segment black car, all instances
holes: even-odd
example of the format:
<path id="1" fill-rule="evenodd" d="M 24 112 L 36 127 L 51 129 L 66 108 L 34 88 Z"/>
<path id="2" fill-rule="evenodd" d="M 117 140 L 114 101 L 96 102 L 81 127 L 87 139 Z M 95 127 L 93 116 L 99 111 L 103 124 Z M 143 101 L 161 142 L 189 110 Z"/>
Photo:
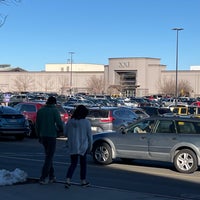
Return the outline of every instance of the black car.
<path id="1" fill-rule="evenodd" d="M 18 140 L 23 140 L 25 136 L 27 136 L 30 130 L 29 127 L 29 123 L 27 119 L 19 112 L 15 109 L 11 107 L 7 106 L 0 106 L 0 135 L 3 136 L 16 136 L 14 137 Z"/>
<path id="2" fill-rule="evenodd" d="M 173 114 L 171 110 L 169 108 L 161 107 L 147 106 L 143 106 L 139 107 L 142 108 L 149 116 L 153 116 L 168 115 Z"/>

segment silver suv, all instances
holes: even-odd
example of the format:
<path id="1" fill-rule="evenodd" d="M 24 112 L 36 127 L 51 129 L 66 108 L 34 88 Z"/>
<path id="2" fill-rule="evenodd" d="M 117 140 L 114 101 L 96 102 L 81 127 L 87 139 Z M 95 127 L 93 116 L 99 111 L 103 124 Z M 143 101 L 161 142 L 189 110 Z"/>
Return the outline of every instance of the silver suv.
<path id="1" fill-rule="evenodd" d="M 89 109 L 89 113 L 87 117 L 87 119 L 89 119 L 91 123 L 91 127 L 94 134 L 95 133 L 107 131 L 119 130 L 123 130 L 139 118 L 139 117 L 131 108 L 123 107 L 92 107 L 90 108 Z"/>
<path id="2" fill-rule="evenodd" d="M 139 120 L 131 125 L 123 131 L 108 132 L 97 134 L 93 136 L 94 141 L 93 146 L 93 158 L 95 162 L 102 164 L 109 164 L 116 158 L 120 158 L 126 160 L 138 159 L 151 160 L 164 161 L 173 163 L 177 171 L 184 173 L 192 173 L 197 170 L 200 163 L 200 120 L 196 118 L 192 118 L 176 117 L 177 116 L 169 117 L 155 116 Z"/>

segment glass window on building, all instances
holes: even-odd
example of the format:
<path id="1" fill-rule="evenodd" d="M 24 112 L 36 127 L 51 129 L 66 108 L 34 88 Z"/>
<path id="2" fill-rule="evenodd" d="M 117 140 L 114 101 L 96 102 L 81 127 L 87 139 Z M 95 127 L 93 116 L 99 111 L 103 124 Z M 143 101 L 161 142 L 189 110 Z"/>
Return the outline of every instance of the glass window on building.
<path id="1" fill-rule="evenodd" d="M 122 92 L 123 96 L 135 96 L 136 90 L 135 92 L 136 88 L 136 71 L 117 71 L 116 74 L 116 78 L 115 76 L 117 83 L 115 84 L 119 84 L 122 88 Z"/>

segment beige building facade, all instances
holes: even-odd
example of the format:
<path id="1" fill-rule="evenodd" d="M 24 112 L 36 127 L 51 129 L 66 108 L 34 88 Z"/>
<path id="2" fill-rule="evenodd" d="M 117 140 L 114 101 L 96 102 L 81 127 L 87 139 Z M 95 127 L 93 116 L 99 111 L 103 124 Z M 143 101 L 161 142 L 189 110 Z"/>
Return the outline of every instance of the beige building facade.
<path id="1" fill-rule="evenodd" d="M 31 71 L 19 70 L 15 71 L 14 69 L 9 71 L 5 69 L 0 71 L 0 88 L 1 92 L 15 92 L 13 91 L 21 92 L 25 91 L 36 92 L 55 92 L 59 94 L 67 95 L 72 92 L 72 93 L 85 92 L 87 93 L 91 90 L 88 87 L 88 82 L 91 78 L 102 79 L 104 80 L 104 84 L 102 87 L 102 93 L 111 95 L 115 94 L 125 96 L 143 96 L 157 94 L 161 94 L 161 85 L 165 83 L 166 80 L 175 80 L 176 74 L 175 70 L 166 70 L 166 65 L 160 63 L 160 58 L 136 57 L 130 57 L 126 58 L 108 58 L 108 65 L 92 64 L 77 64 L 73 63 L 59 64 L 45 64 L 45 71 L 29 72 Z M 200 96 L 200 71 L 197 67 L 195 70 L 178 70 L 178 80 L 183 80 L 188 81 L 192 89 L 191 96 L 195 97 Z"/>
<path id="2" fill-rule="evenodd" d="M 0 70 L 0 92 L 44 92 L 50 93 L 50 92 L 67 95 L 74 93 L 81 92 L 88 92 L 89 89 L 87 83 L 92 77 L 99 79 L 104 79 L 104 65 L 90 64 L 46 64 L 45 71 L 38 71 L 34 72 L 26 71 L 22 69 L 17 69 L 4 68 Z"/>
<path id="3" fill-rule="evenodd" d="M 115 87 L 115 85 L 120 85 L 121 87 L 122 92 L 123 96 L 143 96 L 151 94 L 157 94 L 159 93 L 159 89 L 158 84 L 161 80 L 161 72 L 165 70 L 166 66 L 160 64 L 160 59 L 154 58 L 110 58 L 109 61 L 109 65 L 105 70 L 105 75 L 107 79 L 105 84 L 109 87 Z"/>

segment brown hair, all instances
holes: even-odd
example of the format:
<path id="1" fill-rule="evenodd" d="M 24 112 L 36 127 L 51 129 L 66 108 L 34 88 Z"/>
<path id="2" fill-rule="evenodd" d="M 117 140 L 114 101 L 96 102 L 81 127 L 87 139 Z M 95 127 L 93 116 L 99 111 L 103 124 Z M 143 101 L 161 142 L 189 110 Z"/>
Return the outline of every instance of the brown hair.
<path id="1" fill-rule="evenodd" d="M 74 111 L 71 118 L 78 119 L 84 119 L 88 114 L 89 110 L 83 105 L 78 105 Z"/>
<path id="2" fill-rule="evenodd" d="M 57 102 L 55 97 L 51 96 L 47 99 L 46 105 L 47 104 L 56 104 Z"/>

